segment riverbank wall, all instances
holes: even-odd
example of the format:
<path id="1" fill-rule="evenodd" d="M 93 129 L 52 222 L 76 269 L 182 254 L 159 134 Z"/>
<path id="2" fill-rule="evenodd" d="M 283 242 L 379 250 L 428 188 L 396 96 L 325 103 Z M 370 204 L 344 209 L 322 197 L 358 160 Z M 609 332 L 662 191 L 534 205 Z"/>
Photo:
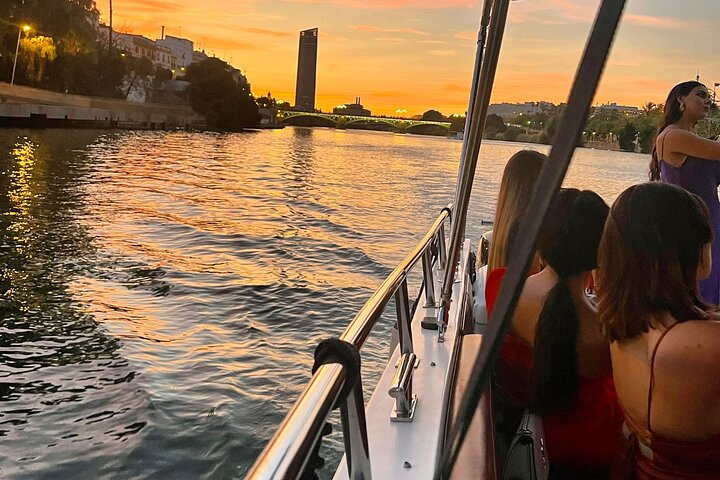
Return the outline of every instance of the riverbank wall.
<path id="1" fill-rule="evenodd" d="M 0 82 L 0 127 L 41 128 L 117 128 L 140 129 L 204 129 L 206 125 L 205 118 L 193 111 L 191 107 L 182 105 L 144 104 L 122 100 L 66 94 Z"/>

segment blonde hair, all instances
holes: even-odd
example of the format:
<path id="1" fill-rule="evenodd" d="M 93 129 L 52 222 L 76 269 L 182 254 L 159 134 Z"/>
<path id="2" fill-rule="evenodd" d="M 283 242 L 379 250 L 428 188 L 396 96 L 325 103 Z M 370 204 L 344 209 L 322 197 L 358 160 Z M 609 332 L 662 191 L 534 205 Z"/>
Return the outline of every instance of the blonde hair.
<path id="1" fill-rule="evenodd" d="M 504 170 L 499 191 L 494 222 L 492 240 L 490 244 L 488 267 L 488 272 L 507 265 L 507 254 L 509 247 L 509 238 L 511 230 L 517 221 L 526 210 L 529 204 L 531 196 L 543 164 L 548 157 L 540 152 L 529 150 L 521 150 L 512 156 L 508 161 Z"/>

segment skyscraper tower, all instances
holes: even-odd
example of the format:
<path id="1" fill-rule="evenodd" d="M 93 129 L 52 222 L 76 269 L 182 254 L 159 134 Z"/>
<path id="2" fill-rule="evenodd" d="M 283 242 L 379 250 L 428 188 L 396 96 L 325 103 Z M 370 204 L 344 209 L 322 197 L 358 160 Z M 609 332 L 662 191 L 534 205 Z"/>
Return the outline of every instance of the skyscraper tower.
<path id="1" fill-rule="evenodd" d="M 295 110 L 311 112 L 315 110 L 315 106 L 316 71 L 317 61 L 318 28 L 300 31 L 298 62 L 295 105 Z"/>

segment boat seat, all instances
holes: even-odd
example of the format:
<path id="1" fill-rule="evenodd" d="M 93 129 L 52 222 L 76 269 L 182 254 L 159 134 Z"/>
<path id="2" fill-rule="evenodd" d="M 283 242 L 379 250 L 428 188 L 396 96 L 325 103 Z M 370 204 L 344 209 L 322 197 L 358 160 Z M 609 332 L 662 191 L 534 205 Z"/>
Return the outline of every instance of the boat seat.
<path id="1" fill-rule="evenodd" d="M 490 388 L 488 387 L 483 395 L 473 418 L 453 469 L 451 479 L 459 480 L 473 478 L 496 479 L 496 466 L 493 423 L 491 405 Z M 451 409 L 449 416 L 454 423 L 465 391 L 472 376 L 472 370 L 473 364 L 482 342 L 483 334 L 466 334 L 462 338 L 455 385 L 452 392 L 450 401 Z"/>

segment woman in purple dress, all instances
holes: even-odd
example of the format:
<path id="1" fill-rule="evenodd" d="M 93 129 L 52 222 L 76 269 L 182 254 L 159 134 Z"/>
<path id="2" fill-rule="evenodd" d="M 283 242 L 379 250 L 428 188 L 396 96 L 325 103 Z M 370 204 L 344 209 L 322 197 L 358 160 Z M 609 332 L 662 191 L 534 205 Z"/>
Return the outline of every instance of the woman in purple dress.
<path id="1" fill-rule="evenodd" d="M 678 185 L 701 197 L 707 205 L 710 213 L 714 236 L 712 243 L 712 271 L 708 278 L 700 282 L 700 292 L 704 300 L 715 305 L 720 304 L 720 202 L 718 198 L 718 185 L 720 185 L 720 142 L 703 138 L 693 132 L 696 123 L 708 114 L 711 103 L 710 95 L 705 85 L 695 81 L 688 81 L 677 85 L 670 91 L 664 107 L 664 113 L 659 127 L 650 165 L 650 179 Z"/>

